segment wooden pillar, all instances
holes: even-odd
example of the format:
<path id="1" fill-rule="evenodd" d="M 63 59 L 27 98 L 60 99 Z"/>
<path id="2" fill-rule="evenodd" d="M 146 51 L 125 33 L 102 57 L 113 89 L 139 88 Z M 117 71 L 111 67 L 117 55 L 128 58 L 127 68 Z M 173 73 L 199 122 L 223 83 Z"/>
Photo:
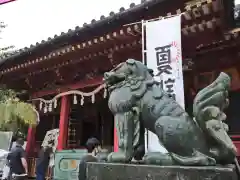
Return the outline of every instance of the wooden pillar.
<path id="1" fill-rule="evenodd" d="M 114 152 L 118 152 L 118 140 L 117 131 L 116 124 L 116 120 L 114 120 Z"/>
<path id="2" fill-rule="evenodd" d="M 61 100 L 61 108 L 60 113 L 59 130 L 58 143 L 57 150 L 62 150 L 66 148 L 67 146 L 68 129 L 68 123 L 70 108 L 70 100 L 68 96 L 63 96 Z"/>
<path id="3" fill-rule="evenodd" d="M 34 126 L 35 127 L 30 126 L 28 129 L 27 139 L 26 152 L 27 156 L 28 156 L 32 153 L 34 152 L 34 148 L 32 147 L 35 147 L 35 139 L 36 127 Z"/>

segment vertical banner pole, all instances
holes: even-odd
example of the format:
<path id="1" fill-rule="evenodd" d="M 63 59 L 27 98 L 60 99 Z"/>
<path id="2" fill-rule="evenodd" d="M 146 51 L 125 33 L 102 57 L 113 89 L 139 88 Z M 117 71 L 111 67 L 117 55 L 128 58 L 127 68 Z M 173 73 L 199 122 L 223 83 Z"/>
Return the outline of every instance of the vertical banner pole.
<path id="1" fill-rule="evenodd" d="M 142 34 L 142 63 L 145 63 L 143 64 L 147 65 L 147 61 L 145 57 L 146 50 L 145 47 L 146 47 L 145 44 L 145 22 L 143 19 L 141 22 L 142 28 L 141 30 L 142 32 L 141 36 Z M 148 131 L 149 130 L 145 129 L 144 137 L 145 141 L 144 140 L 145 144 L 145 152 L 149 151 L 148 150 L 148 146 L 149 142 L 148 141 Z"/>
<path id="2" fill-rule="evenodd" d="M 141 32 L 142 30 L 141 34 L 142 32 L 142 64 L 143 62 L 146 66 L 147 64 L 147 62 L 145 58 L 145 51 L 146 53 L 145 44 L 145 21 L 143 20 L 141 21 L 142 27 Z"/>

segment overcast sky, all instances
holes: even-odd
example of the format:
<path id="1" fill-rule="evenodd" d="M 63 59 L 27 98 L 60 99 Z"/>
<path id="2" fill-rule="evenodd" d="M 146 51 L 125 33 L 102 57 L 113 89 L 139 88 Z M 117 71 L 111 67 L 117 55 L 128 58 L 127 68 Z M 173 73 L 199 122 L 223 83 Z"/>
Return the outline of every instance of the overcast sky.
<path id="1" fill-rule="evenodd" d="M 53 37 L 55 34 L 59 34 L 68 31 L 68 29 L 73 29 L 76 25 L 81 27 L 84 22 L 90 23 L 92 19 L 99 20 L 100 16 L 103 15 L 108 16 L 111 11 L 118 12 L 121 7 L 128 8 L 131 3 L 139 4 L 141 0 L 15 0 L 17 1 L 6 4 L 0 6 L 0 21 L 4 21 L 8 26 L 1 35 L 3 38 L 0 42 L 0 47 L 7 45 L 14 45 L 18 48 L 22 48 L 43 40 L 45 40 L 49 37 Z"/>

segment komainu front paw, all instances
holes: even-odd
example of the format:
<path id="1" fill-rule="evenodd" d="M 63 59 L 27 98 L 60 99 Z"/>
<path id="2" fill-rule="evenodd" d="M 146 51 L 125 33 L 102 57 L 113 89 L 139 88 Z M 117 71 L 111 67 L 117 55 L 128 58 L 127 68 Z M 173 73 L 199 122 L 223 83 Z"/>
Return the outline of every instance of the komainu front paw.
<path id="1" fill-rule="evenodd" d="M 126 163 L 129 163 L 130 162 L 132 158 L 131 156 L 126 154 L 127 153 L 117 152 L 113 152 L 109 154 L 107 158 L 107 161 L 110 162 Z"/>
<path id="2" fill-rule="evenodd" d="M 146 164 L 165 165 L 163 166 L 174 165 L 174 163 L 171 156 L 167 153 L 155 152 L 149 152 L 148 154 L 147 152 L 143 158 L 143 162 Z"/>

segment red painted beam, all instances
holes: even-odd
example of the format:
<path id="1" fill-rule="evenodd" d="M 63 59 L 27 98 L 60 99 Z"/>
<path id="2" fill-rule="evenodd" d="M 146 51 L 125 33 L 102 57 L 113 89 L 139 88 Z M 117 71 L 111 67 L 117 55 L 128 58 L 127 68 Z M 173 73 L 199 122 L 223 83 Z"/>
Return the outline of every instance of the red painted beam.
<path id="1" fill-rule="evenodd" d="M 118 148 L 119 146 L 117 133 L 116 122 L 116 118 L 114 121 L 114 152 L 118 152 Z"/>
<path id="2" fill-rule="evenodd" d="M 240 157 L 240 135 L 232 135 L 230 136 L 233 142 L 237 149 L 237 156 Z"/>
<path id="3" fill-rule="evenodd" d="M 61 108 L 60 115 L 59 128 L 59 132 L 58 141 L 57 150 L 62 150 L 67 148 L 67 144 L 68 130 L 68 125 L 69 121 L 68 120 L 70 109 L 70 100 L 68 96 L 63 96 L 61 100 Z"/>
<path id="4" fill-rule="evenodd" d="M 33 147 L 35 147 L 35 141 L 36 127 L 29 127 L 28 129 L 27 140 L 26 151 L 28 157 L 29 155 L 30 157 L 31 153 L 33 153 Z"/>
<path id="5" fill-rule="evenodd" d="M 233 141 L 233 142 L 237 149 L 237 156 L 240 157 L 240 141 Z"/>
<path id="6" fill-rule="evenodd" d="M 54 94 L 64 92 L 71 90 L 80 89 L 88 87 L 91 87 L 99 85 L 103 83 L 103 77 L 101 76 L 97 76 L 99 77 L 94 77 L 94 79 L 84 80 L 80 81 L 79 83 L 68 85 L 52 90 L 45 90 L 33 93 L 31 97 L 32 98 L 36 98 Z"/>

